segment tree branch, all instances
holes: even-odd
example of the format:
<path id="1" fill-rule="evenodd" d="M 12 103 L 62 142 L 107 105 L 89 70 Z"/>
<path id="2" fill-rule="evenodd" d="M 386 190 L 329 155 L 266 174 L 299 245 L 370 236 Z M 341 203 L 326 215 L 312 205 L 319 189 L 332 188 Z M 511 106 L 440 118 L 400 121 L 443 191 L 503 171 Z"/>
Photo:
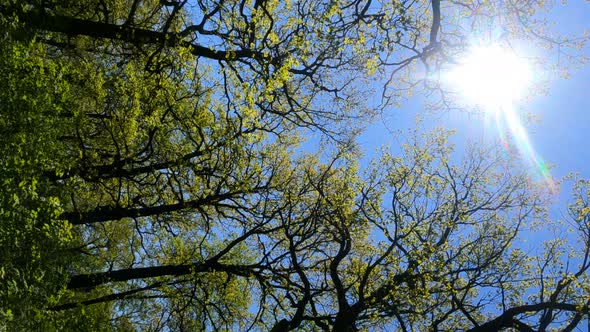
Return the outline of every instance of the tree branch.
<path id="1" fill-rule="evenodd" d="M 269 55 L 247 49 L 226 51 L 213 49 L 182 39 L 180 35 L 175 33 L 168 33 L 133 27 L 129 25 L 118 25 L 75 18 L 62 15 L 51 15 L 38 10 L 23 11 L 14 7 L 4 6 L 0 6 L 0 14 L 8 15 L 15 14 L 21 21 L 34 28 L 45 31 L 63 33 L 69 36 L 84 36 L 124 41 L 137 45 L 150 44 L 163 45 L 171 47 L 183 47 L 188 49 L 193 55 L 220 61 L 233 61 L 246 58 L 254 59 L 267 62 L 272 60 Z"/>

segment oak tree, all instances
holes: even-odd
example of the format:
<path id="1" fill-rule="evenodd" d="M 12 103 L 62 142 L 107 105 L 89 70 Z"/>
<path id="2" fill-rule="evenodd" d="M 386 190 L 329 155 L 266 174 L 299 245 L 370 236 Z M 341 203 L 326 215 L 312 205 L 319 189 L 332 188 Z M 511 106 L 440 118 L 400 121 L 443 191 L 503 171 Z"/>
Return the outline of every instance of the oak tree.
<path id="1" fill-rule="evenodd" d="M 375 112 L 395 106 L 400 92 L 418 84 L 409 74 L 419 64 L 432 74 L 464 49 L 465 24 L 486 25 L 490 17 L 502 20 L 508 33 L 525 39 L 539 24 L 527 16 L 542 7 L 542 2 L 404 1 L 368 1 L 88 0 L 82 1 L 0 0 L 0 76 L 0 186 L 1 314 L 7 329 L 86 330 L 312 330 L 351 331 L 373 327 L 407 330 L 542 330 L 558 326 L 572 331 L 588 313 L 587 286 L 589 241 L 586 181 L 579 182 L 570 214 L 582 247 L 565 256 L 566 241 L 555 238 L 537 256 L 530 258 L 517 246 L 519 236 L 538 220 L 553 223 L 542 214 L 546 196 L 499 151 L 472 149 L 457 165 L 445 130 L 422 137 L 416 133 L 400 156 L 385 152 L 370 165 L 360 165 L 354 135 Z M 300 149 L 305 135 L 315 131 L 324 135 L 326 148 L 316 153 Z"/>

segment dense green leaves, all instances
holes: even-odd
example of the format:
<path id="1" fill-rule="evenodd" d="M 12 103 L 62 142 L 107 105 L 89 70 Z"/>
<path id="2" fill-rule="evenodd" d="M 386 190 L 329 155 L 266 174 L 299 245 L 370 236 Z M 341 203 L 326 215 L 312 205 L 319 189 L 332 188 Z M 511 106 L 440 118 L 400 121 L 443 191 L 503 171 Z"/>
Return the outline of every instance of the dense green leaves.
<path id="1" fill-rule="evenodd" d="M 56 142 L 56 136 L 60 134 L 61 123 L 57 121 L 63 109 L 64 100 L 68 87 L 59 80 L 66 70 L 58 63 L 46 60 L 43 47 L 34 43 L 5 43 L 0 46 L 0 105 L 0 173 L 2 177 L 0 181 L 0 258 L 0 292 L 2 320 L 19 322 L 36 319 L 43 308 L 55 301 L 65 284 L 67 277 L 63 251 L 72 239 L 71 226 L 58 218 L 62 210 L 58 189 L 41 176 L 41 171 L 49 167 L 59 169 L 65 155 Z"/>

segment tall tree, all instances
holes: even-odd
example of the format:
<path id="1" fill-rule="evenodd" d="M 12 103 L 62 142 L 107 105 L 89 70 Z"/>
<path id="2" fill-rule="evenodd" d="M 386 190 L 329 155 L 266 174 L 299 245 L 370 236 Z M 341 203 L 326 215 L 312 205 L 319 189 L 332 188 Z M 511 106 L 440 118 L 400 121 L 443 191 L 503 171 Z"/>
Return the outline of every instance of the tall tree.
<path id="1" fill-rule="evenodd" d="M 0 85 L 1 164 L 0 239 L 2 254 L 0 308 L 8 329 L 175 330 L 320 329 L 338 331 L 354 330 L 374 324 L 418 330 L 529 328 L 544 329 L 563 322 L 573 329 L 588 311 L 585 301 L 586 255 L 571 262 L 580 264 L 577 270 L 558 271 L 561 243 L 555 243 L 534 265 L 512 244 L 533 216 L 538 216 L 543 197 L 522 175 L 514 174 L 503 159 L 491 151 L 470 153 L 462 165 L 452 165 L 445 133 L 411 141 L 402 157 L 385 154 L 364 174 L 358 170 L 354 133 L 376 108 L 393 105 L 397 91 L 415 84 L 398 75 L 420 60 L 431 71 L 464 47 L 462 22 L 450 19 L 443 29 L 442 17 L 468 17 L 477 26 L 490 17 L 503 17 L 511 32 L 523 37 L 535 24 L 524 19 L 524 11 L 534 11 L 542 2 L 450 2 L 446 8 L 438 1 L 169 1 L 141 0 L 27 1 L 0 0 L 1 36 Z M 305 128 L 322 132 L 337 145 L 321 156 L 297 152 Z M 584 199 L 571 208 L 588 253 Z M 383 84 L 381 103 L 370 100 L 370 78 Z M 518 294 L 540 292 L 525 303 Z M 530 281 L 525 276 L 532 271 L 539 276 Z"/>

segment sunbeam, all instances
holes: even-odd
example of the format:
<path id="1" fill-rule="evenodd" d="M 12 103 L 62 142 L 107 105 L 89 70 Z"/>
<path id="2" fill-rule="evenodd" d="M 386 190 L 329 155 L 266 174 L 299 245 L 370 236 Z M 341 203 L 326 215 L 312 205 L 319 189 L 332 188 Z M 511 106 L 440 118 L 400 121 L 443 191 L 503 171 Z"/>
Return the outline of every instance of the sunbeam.
<path id="1" fill-rule="evenodd" d="M 508 49 L 503 48 L 498 45 L 475 47 L 449 71 L 446 77 L 447 82 L 458 92 L 460 97 L 470 104 L 478 105 L 485 111 L 487 115 L 494 118 L 495 126 L 503 145 L 508 150 L 510 145 L 514 145 L 525 162 L 534 169 L 534 173 L 553 191 L 556 187 L 546 164 L 535 150 L 529 138 L 528 134 L 515 110 L 515 102 L 523 97 L 530 86 L 532 76 L 528 63 Z"/>

